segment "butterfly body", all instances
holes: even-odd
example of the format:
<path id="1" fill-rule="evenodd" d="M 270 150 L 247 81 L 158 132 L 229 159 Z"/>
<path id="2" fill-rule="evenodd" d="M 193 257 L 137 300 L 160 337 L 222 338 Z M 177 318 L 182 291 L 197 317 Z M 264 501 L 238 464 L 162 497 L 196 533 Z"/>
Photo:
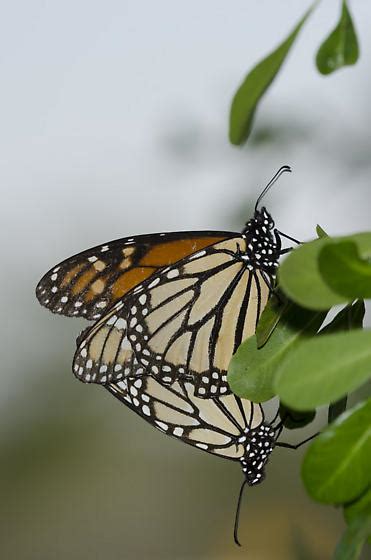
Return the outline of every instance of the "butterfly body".
<path id="1" fill-rule="evenodd" d="M 265 476 L 264 468 L 269 459 L 269 457 L 274 448 L 276 439 L 278 434 L 272 427 L 272 425 L 264 422 L 258 428 L 252 429 L 246 428 L 246 441 L 244 444 L 244 455 L 240 460 L 243 472 L 247 481 L 250 486 L 260 483 L 264 480 Z"/>
<path id="2" fill-rule="evenodd" d="M 274 227 L 274 222 L 271 216 L 264 206 L 260 211 L 256 211 L 254 217 L 248 221 L 242 233 L 247 242 L 247 248 L 245 253 L 240 257 L 246 261 L 248 268 L 260 270 L 267 274 L 270 281 L 275 275 L 281 253 L 281 240 L 277 230 Z"/>

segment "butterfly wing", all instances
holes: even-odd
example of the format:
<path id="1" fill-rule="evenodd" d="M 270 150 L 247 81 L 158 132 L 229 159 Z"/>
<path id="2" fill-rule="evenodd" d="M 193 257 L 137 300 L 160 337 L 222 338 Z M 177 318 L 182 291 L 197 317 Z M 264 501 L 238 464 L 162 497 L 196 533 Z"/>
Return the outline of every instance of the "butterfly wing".
<path id="1" fill-rule="evenodd" d="M 195 396 L 192 385 L 181 382 L 175 382 L 171 387 L 165 386 L 151 376 L 138 377 L 134 375 L 127 377 L 121 381 L 107 386 L 108 390 L 116 397 L 157 429 L 186 443 L 213 454 L 232 460 L 240 460 L 244 454 L 244 448 L 242 444 L 246 427 L 254 428 L 260 425 L 264 419 L 261 406 L 231 395 L 226 395 L 217 399 L 201 399 Z"/>
<path id="2" fill-rule="evenodd" d="M 55 313 L 70 316 L 77 316 L 92 320 L 100 319 L 114 303 L 120 299 L 135 286 L 163 267 L 167 266 L 219 240 L 236 235 L 229 232 L 194 232 L 159 233 L 120 239 L 89 249 L 66 260 L 51 269 L 41 280 L 36 289 L 36 294 L 40 303 Z"/>
<path id="3" fill-rule="evenodd" d="M 176 381 L 170 386 L 164 385 L 156 378 L 150 375 L 138 376 L 136 370 L 140 366 L 133 351 L 128 356 L 124 366 L 131 372 L 125 378 L 118 382 L 106 385 L 107 389 L 117 398 L 157 429 L 190 445 L 207 452 L 234 461 L 240 461 L 247 483 L 252 486 L 264 480 L 264 469 L 280 432 L 273 424 L 277 416 L 270 422 L 266 422 L 262 406 L 231 394 L 209 399 L 199 398 L 194 393 L 194 385 L 180 380 Z"/>
<path id="4" fill-rule="evenodd" d="M 246 250 L 246 240 L 239 236 L 213 244 L 152 276 L 149 280 L 136 287 L 131 294 L 117 303 L 107 315 L 92 328 L 77 350 L 74 362 L 74 372 L 81 380 L 102 383 L 126 376 L 131 372 L 123 367 L 128 354 L 132 349 L 141 365 L 136 374 L 150 374 L 169 384 L 173 383 L 175 379 L 191 380 L 195 387 L 195 394 L 204 398 L 226 394 L 229 390 L 226 378 L 230 359 L 242 341 L 254 334 L 257 322 L 269 296 L 269 288 L 260 272 L 240 257 Z"/>

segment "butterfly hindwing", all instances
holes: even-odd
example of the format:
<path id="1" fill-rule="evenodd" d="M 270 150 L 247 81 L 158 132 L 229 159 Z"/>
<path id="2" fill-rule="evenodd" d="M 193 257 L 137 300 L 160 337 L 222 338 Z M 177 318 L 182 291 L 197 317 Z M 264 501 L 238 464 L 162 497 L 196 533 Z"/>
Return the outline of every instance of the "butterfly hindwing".
<path id="1" fill-rule="evenodd" d="M 244 453 L 244 447 L 242 443 L 246 429 L 253 429 L 259 426 L 263 421 L 262 407 L 230 394 L 216 399 L 200 399 L 194 395 L 193 386 L 187 383 L 175 382 L 171 387 L 163 385 L 157 379 L 147 375 L 142 377 L 130 376 L 114 384 L 107 385 L 107 389 L 115 396 L 157 429 L 186 443 L 213 454 L 233 460 L 240 460 Z"/>
<path id="2" fill-rule="evenodd" d="M 78 254 L 53 267 L 41 280 L 36 289 L 36 294 L 40 303 L 55 313 L 70 316 L 83 317 L 90 320 L 96 320 L 102 317 L 113 304 L 120 299 L 135 286 L 143 281 L 163 267 L 167 266 L 211 244 L 234 235 L 228 232 L 206 232 L 182 232 L 150 234 L 116 240 L 93 248 Z"/>
<path id="3" fill-rule="evenodd" d="M 170 436 L 204 451 L 229 460 L 239 461 L 246 478 L 247 483 L 251 486 L 263 481 L 265 474 L 264 470 L 280 431 L 279 426 L 274 426 L 277 414 L 270 423 L 266 421 L 262 406 L 240 398 L 232 394 L 207 399 L 196 397 L 193 384 L 177 380 L 170 386 L 165 385 L 152 375 L 136 376 L 136 370 L 139 366 L 133 351 L 128 357 L 124 367 L 131 371 L 124 379 L 115 383 L 111 383 L 105 386 L 113 395 L 157 429 Z"/>
<path id="4" fill-rule="evenodd" d="M 269 296 L 269 287 L 260 273 L 239 256 L 244 253 L 246 242 L 242 236 L 236 236 L 209 246 L 156 273 L 116 304 L 108 314 L 92 328 L 77 350 L 74 365 L 74 372 L 81 380 L 103 383 L 119 379 L 129 374 L 129 369 L 124 367 L 128 352 L 134 351 L 140 366 L 136 371 L 137 375 L 150 374 L 169 384 L 178 379 L 193 382 L 196 396 L 211 397 L 226 394 L 229 390 L 226 379 L 229 362 L 240 343 L 255 332 L 256 324 Z"/>

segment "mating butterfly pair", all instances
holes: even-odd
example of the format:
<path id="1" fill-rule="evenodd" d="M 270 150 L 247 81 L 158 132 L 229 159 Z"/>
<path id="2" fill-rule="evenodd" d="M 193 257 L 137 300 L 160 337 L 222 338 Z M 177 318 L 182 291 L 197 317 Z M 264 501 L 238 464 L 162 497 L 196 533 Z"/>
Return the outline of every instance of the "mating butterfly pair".
<path id="1" fill-rule="evenodd" d="M 282 430 L 282 423 L 275 419 L 267 424 L 261 406 L 231 394 L 227 381 L 227 372 L 230 359 L 242 341 L 252 335 L 273 287 L 279 258 L 285 251 L 281 247 L 281 234 L 274 226 L 274 221 L 265 208 L 258 208 L 261 199 L 283 171 L 291 171 L 285 165 L 276 174 L 264 190 L 256 203 L 254 217 L 248 221 L 241 234 L 220 231 L 164 233 L 120 239 L 83 252 L 64 261 L 46 274 L 37 286 L 36 293 L 40 303 L 55 313 L 86 318 L 96 322 L 79 336 L 73 367 L 76 377 L 84 382 L 101 384 L 116 397 L 158 429 L 200 449 L 241 463 L 247 485 L 260 483 L 264 476 L 264 468 Z"/>

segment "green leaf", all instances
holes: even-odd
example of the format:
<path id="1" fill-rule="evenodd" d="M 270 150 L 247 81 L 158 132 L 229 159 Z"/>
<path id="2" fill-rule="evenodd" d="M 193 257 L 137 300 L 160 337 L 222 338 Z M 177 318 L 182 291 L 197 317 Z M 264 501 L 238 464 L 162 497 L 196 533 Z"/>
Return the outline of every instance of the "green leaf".
<path id="1" fill-rule="evenodd" d="M 273 294 L 268 301 L 259 320 L 256 330 L 256 335 L 257 347 L 260 348 L 265 345 L 280 320 L 282 315 L 289 305 L 288 301 L 282 293 L 279 293 L 279 295 Z"/>
<path id="2" fill-rule="evenodd" d="M 233 392 L 239 396 L 246 398 L 255 402 L 262 402 L 268 400 L 274 396 L 273 379 L 279 363 L 287 352 L 307 338 L 317 332 L 327 313 L 322 312 L 313 312 L 299 307 L 291 303 L 285 310 L 267 342 L 263 348 L 258 349 L 256 335 L 251 337 L 242 343 L 233 357 L 229 368 L 228 381 Z"/>
<path id="3" fill-rule="evenodd" d="M 371 530 L 371 515 L 367 513 L 363 513 L 353 519 L 344 533 L 342 538 L 338 544 L 335 551 L 334 560 L 356 560 L 360 558 L 363 546 L 370 534 Z"/>
<path id="4" fill-rule="evenodd" d="M 322 276 L 325 281 L 333 291 L 348 298 L 371 298 L 371 263 L 366 260 L 361 259 L 357 246 L 354 242 L 347 241 L 335 242 L 322 248 L 319 254 L 319 269 Z"/>
<path id="5" fill-rule="evenodd" d="M 364 493 L 351 503 L 345 505 L 344 510 L 344 515 L 347 523 L 350 524 L 354 519 L 360 515 L 366 514 L 367 516 L 371 517 L 371 487 L 369 487 Z M 371 545 L 371 529 L 368 535 L 368 541 Z"/>
<path id="6" fill-rule="evenodd" d="M 279 411 L 279 415 L 285 428 L 290 429 L 296 429 L 301 428 L 309 424 L 314 420 L 316 413 L 315 411 L 303 412 L 296 411 L 288 407 L 282 403 L 280 403 Z"/>
<path id="7" fill-rule="evenodd" d="M 367 539 L 371 542 L 371 488 L 368 488 L 358 499 L 344 508 L 344 513 L 348 528 L 338 545 L 336 552 L 335 559 L 342 560 L 348 560 L 359 558 L 363 545 Z"/>
<path id="8" fill-rule="evenodd" d="M 316 62 L 319 72 L 325 75 L 329 74 L 347 65 L 353 65 L 357 62 L 359 55 L 359 50 L 357 36 L 350 13 L 345 0 L 342 2 L 342 12 L 338 23 L 335 28 L 325 40 L 320 47 L 317 53 Z"/>
<path id="9" fill-rule="evenodd" d="M 322 503 L 340 504 L 355 499 L 368 487 L 371 481 L 371 467 L 370 463 L 371 449 L 371 398 L 342 415 L 313 441 L 306 454 L 302 466 L 302 476 L 306 489 L 313 499 Z"/>
<path id="10" fill-rule="evenodd" d="M 230 125 L 229 134 L 230 142 L 235 145 L 240 145 L 246 141 L 249 136 L 255 111 L 261 98 L 272 82 L 279 71 L 286 57 L 300 30 L 314 8 L 315 3 L 307 12 L 284 42 L 250 71 L 237 91 L 233 99 L 230 112 Z"/>
<path id="11" fill-rule="evenodd" d="M 287 405 L 298 410 L 311 410 L 319 406 L 332 403 L 362 385 L 371 375 L 371 331 L 358 329 L 348 332 L 317 336 L 303 343 L 282 361 L 276 373 L 274 387 L 281 400 Z"/>
<path id="12" fill-rule="evenodd" d="M 331 333 L 345 331 L 356 328 L 362 328 L 365 311 L 365 307 L 364 302 L 361 300 L 356 302 L 352 305 L 348 305 L 339 312 L 332 321 L 321 330 L 319 334 L 329 334 Z M 332 422 L 346 410 L 347 400 L 347 396 L 345 396 L 330 405 L 328 415 L 328 423 Z"/>
<path id="13" fill-rule="evenodd" d="M 319 224 L 317 224 L 316 229 L 316 231 L 318 238 L 329 237 L 328 235 Z"/>
<path id="14" fill-rule="evenodd" d="M 329 309 L 333 306 L 338 304 L 343 303 L 344 298 L 332 291 L 324 281 L 319 271 L 318 264 L 318 255 L 320 251 L 326 244 L 330 242 L 330 238 L 323 238 L 305 244 L 291 252 L 281 265 L 279 269 L 279 285 L 288 297 L 300 305 L 313 309 Z"/>
<path id="15" fill-rule="evenodd" d="M 366 511 L 371 517 L 371 487 L 359 497 L 351 503 L 345 506 L 344 511 L 344 515 L 346 520 L 348 524 L 360 513 Z"/>
<path id="16" fill-rule="evenodd" d="M 320 310 L 329 309 L 333 306 L 338 304 L 345 303 L 354 299 L 339 294 L 332 290 L 330 286 L 326 283 L 319 269 L 319 255 L 323 248 L 340 242 L 347 241 L 354 242 L 357 246 L 361 259 L 371 258 L 371 232 L 365 232 L 350 236 L 335 238 L 322 238 L 307 243 L 292 251 L 283 262 L 279 269 L 279 284 L 282 291 L 291 299 L 300 305 L 307 308 Z"/>

